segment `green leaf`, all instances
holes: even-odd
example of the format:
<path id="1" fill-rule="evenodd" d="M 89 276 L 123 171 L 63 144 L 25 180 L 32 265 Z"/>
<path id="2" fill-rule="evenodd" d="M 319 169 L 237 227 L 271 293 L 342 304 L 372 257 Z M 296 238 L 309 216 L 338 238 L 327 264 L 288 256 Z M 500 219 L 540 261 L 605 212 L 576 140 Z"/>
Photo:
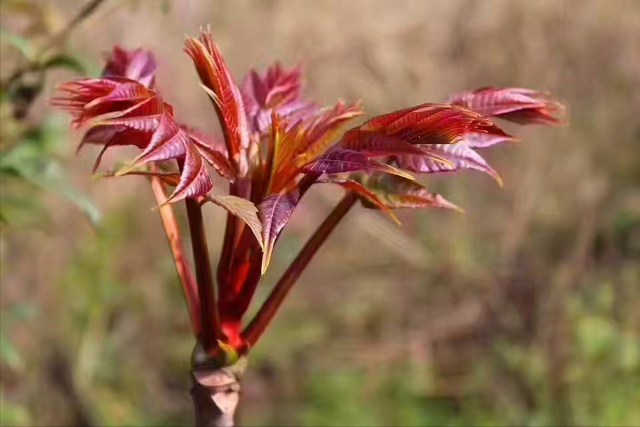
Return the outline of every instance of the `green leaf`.
<path id="1" fill-rule="evenodd" d="M 4 361 L 11 369 L 18 371 L 25 367 L 21 356 L 14 344 L 4 333 L 0 332 L 0 360 Z"/>
<path id="2" fill-rule="evenodd" d="M 52 68 L 61 68 L 70 70 L 75 72 L 79 74 L 86 74 L 86 69 L 84 65 L 78 60 L 72 56 L 65 54 L 57 54 L 52 56 L 41 62 L 39 66 L 41 70 L 46 70 Z"/>
<path id="3" fill-rule="evenodd" d="M 26 140 L 7 153 L 2 153 L 0 160 L 0 171 L 4 173 L 12 173 L 38 186 L 44 190 L 52 192 L 70 201 L 85 214 L 92 224 L 97 225 L 100 221 L 100 212 L 90 199 L 86 195 L 75 188 L 68 182 L 63 169 L 59 162 L 42 151 L 38 141 Z"/>
<path id="4" fill-rule="evenodd" d="M 32 59 L 35 52 L 36 51 L 31 41 L 26 38 L 12 32 L 4 28 L 0 28 L 0 39 L 3 43 L 7 43 L 15 47 L 28 59 Z"/>
<path id="5" fill-rule="evenodd" d="M 23 406 L 15 404 L 4 398 L 1 389 L 0 391 L 0 409 L 0 425 L 5 426 L 25 426 L 32 425 L 32 421 L 27 410 Z"/>

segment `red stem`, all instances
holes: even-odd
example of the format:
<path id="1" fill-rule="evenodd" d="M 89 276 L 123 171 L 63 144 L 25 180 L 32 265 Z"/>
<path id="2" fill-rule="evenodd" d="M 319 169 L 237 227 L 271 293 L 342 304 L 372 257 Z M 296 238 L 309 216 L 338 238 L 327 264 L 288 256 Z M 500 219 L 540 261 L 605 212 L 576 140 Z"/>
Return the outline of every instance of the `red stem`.
<path id="1" fill-rule="evenodd" d="M 201 207 L 196 199 L 185 199 L 186 206 L 193 251 L 200 305 L 202 332 L 200 339 L 205 350 L 209 353 L 214 351 L 218 347 L 217 340 L 221 338 L 221 330 L 216 301 L 213 276 L 209 256 L 203 219 Z"/>
<path id="2" fill-rule="evenodd" d="M 233 298 L 237 290 L 232 287 L 233 278 L 235 274 L 233 262 L 236 251 L 240 245 L 243 232 L 245 229 L 244 222 L 234 215 L 228 212 L 222 251 L 217 271 L 218 282 L 221 300 L 228 300 Z M 228 194 L 248 199 L 251 189 L 251 183 L 246 179 L 240 178 L 234 183 L 230 184 L 229 190 Z"/>
<path id="3" fill-rule="evenodd" d="M 160 207 L 159 210 L 164 230 L 168 240 L 173 257 L 178 276 L 181 282 L 188 309 L 193 331 L 196 336 L 200 335 L 202 329 L 200 314 L 200 306 L 198 298 L 198 289 L 191 269 L 184 255 L 184 251 L 181 234 L 175 214 L 172 205 L 164 205 L 167 199 L 164 185 L 159 177 L 152 177 L 152 189 L 157 202 Z"/>
<path id="4" fill-rule="evenodd" d="M 242 317 L 249 307 L 261 278 L 261 270 L 262 252 L 251 231 L 246 226 L 239 245 L 242 249 L 238 251 L 238 260 L 235 256 L 231 260 L 231 268 L 233 272 L 233 284 L 234 293 L 230 304 L 225 307 L 225 311 L 229 313 L 230 317 L 239 325 Z M 305 175 L 297 185 L 300 199 L 303 197 L 318 177 L 315 175 Z M 257 197 L 260 201 L 263 196 L 261 193 L 252 193 L 252 197 Z M 252 186 L 252 192 L 257 188 L 255 181 Z"/>
<path id="5" fill-rule="evenodd" d="M 346 194 L 307 242 L 296 258 L 287 269 L 266 300 L 256 315 L 243 332 L 244 339 L 249 348 L 253 346 L 264 332 L 284 300 L 286 296 L 318 250 L 340 221 L 357 201 L 357 195 L 351 192 Z"/>

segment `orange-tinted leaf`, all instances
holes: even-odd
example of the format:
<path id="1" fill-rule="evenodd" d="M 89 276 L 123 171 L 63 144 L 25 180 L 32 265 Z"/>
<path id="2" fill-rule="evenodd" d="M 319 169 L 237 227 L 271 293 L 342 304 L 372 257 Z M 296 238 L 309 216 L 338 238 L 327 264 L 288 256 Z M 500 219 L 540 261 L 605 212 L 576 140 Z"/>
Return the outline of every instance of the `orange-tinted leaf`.
<path id="1" fill-rule="evenodd" d="M 321 110 L 316 114 L 305 119 L 301 127 L 302 137 L 298 137 L 298 141 L 295 152 L 295 162 L 298 167 L 301 167 L 314 159 L 325 151 L 332 144 L 336 142 L 344 124 L 353 118 L 362 114 L 362 110 L 359 103 L 354 103 L 346 106 L 342 101 L 338 101 L 333 108 Z"/>
<path id="2" fill-rule="evenodd" d="M 380 198 L 379 195 L 369 189 L 361 183 L 356 180 L 350 179 L 332 179 L 328 181 L 319 181 L 322 182 L 333 183 L 341 186 L 347 190 L 356 192 L 364 201 L 368 202 L 373 206 L 385 212 L 396 224 L 401 225 L 401 223 L 394 213 L 390 209 L 385 201 Z"/>
<path id="3" fill-rule="evenodd" d="M 250 201 L 233 195 L 223 196 L 218 196 L 212 195 L 207 197 L 208 200 L 222 207 L 232 214 L 240 218 L 249 226 L 261 247 L 264 249 L 262 230 L 262 224 L 257 214 L 258 208 Z"/>
<path id="4" fill-rule="evenodd" d="M 208 31 L 202 31 L 198 39 L 188 38 L 185 42 L 184 48 L 188 55 L 192 58 L 201 81 L 214 98 L 217 110 L 228 146 L 229 156 L 236 164 L 240 175 L 244 176 L 248 172 L 247 153 L 250 141 L 249 134 L 249 128 L 240 91 L 233 79 L 222 57 L 218 48 L 213 42 L 212 34 Z"/>
<path id="5" fill-rule="evenodd" d="M 361 113 L 358 104 L 346 106 L 339 101 L 333 108 L 320 111 L 303 119 L 291 126 L 286 120 L 274 114 L 272 121 L 272 131 L 267 162 L 267 169 L 270 178 L 267 194 L 274 194 L 290 188 L 293 184 L 305 165 L 314 159 L 336 140 L 343 124 L 348 120 Z"/>
<path id="6" fill-rule="evenodd" d="M 477 90 L 458 93 L 451 96 L 447 102 L 462 106 L 486 116 L 496 117 L 522 124 L 539 124 L 554 125 L 566 123 L 566 107 L 558 101 L 551 99 L 549 93 L 521 88 L 502 88 L 486 87 Z"/>
<path id="7" fill-rule="evenodd" d="M 270 262 L 271 257 L 276 241 L 285 225 L 287 224 L 294 210 L 300 199 L 300 193 L 296 187 L 292 191 L 269 195 L 258 207 L 260 221 L 262 224 L 262 238 L 264 245 L 263 249 L 262 268 L 262 274 L 264 274 Z"/>
<path id="8" fill-rule="evenodd" d="M 408 179 L 414 179 L 411 175 L 384 163 L 370 159 L 365 155 L 359 152 L 352 150 L 348 150 L 337 146 L 333 146 L 323 155 L 303 168 L 305 173 L 321 175 L 324 174 L 332 174 L 361 171 L 375 172 L 383 172 L 404 177 Z"/>

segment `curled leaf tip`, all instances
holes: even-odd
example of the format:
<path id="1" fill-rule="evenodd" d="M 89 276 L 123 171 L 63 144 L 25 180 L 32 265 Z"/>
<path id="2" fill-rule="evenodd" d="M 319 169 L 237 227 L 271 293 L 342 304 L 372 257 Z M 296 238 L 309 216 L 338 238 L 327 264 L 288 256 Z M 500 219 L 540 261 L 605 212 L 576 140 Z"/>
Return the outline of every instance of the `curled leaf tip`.
<path id="1" fill-rule="evenodd" d="M 402 227 L 403 224 L 402 223 L 398 218 L 393 212 L 390 212 L 389 215 L 391 219 L 395 222 L 397 226 Z"/>
<path id="2" fill-rule="evenodd" d="M 115 176 L 114 175 L 114 173 L 110 172 L 102 172 L 98 173 L 94 173 L 91 175 L 91 179 L 95 181 L 106 178 Z"/>
<path id="3" fill-rule="evenodd" d="M 268 250 L 263 252 L 263 254 L 261 266 L 261 276 L 264 276 L 267 270 L 270 263 L 272 253 L 270 253 L 272 252 Z"/>
<path id="4" fill-rule="evenodd" d="M 121 168 L 113 173 L 112 176 L 117 177 L 123 176 L 128 174 L 134 170 L 137 166 L 136 162 L 135 161 Z"/>
<path id="5" fill-rule="evenodd" d="M 492 174 L 492 176 L 496 182 L 500 189 L 504 188 L 504 184 L 503 180 L 500 175 L 496 172 L 494 170 L 494 174 Z"/>

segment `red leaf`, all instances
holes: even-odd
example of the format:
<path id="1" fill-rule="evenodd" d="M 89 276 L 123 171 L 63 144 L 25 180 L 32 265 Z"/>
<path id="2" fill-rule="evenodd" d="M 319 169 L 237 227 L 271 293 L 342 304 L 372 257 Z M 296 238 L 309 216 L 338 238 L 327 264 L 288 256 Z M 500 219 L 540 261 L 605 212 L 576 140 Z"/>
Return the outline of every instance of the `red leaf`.
<path id="1" fill-rule="evenodd" d="M 333 146 L 323 155 L 314 161 L 304 167 L 304 172 L 310 174 L 315 174 L 319 175 L 361 171 L 374 171 L 387 173 L 405 177 L 413 180 L 412 176 L 391 166 L 369 158 L 365 155 L 359 152 L 352 150 L 348 150 L 337 146 Z"/>
<path id="2" fill-rule="evenodd" d="M 188 125 L 181 124 L 180 127 L 184 130 L 195 140 L 200 144 L 208 146 L 217 151 L 221 153 L 226 157 L 228 156 L 227 150 L 225 144 L 223 140 L 217 137 L 215 137 L 199 129 Z"/>
<path id="3" fill-rule="evenodd" d="M 154 84 L 155 75 L 157 67 L 155 57 L 152 52 L 143 49 L 127 50 L 115 45 L 112 52 L 107 58 L 107 62 L 102 74 L 107 77 L 112 76 L 122 76 L 138 82 L 148 88 L 152 88 Z"/>
<path id="4" fill-rule="evenodd" d="M 490 121 L 479 114 L 462 107 L 443 104 L 424 104 L 375 117 L 369 120 L 357 128 L 360 132 L 369 132 L 396 137 L 411 144 L 449 144 L 459 141 L 463 134 L 471 132 L 485 132 L 490 131 L 495 133 L 499 130 Z"/>
<path id="5" fill-rule="evenodd" d="M 424 173 L 449 172 L 464 169 L 473 169 L 485 172 L 492 176 L 502 186 L 502 181 L 496 171 L 477 153 L 465 142 L 461 142 L 454 144 L 439 144 L 424 146 L 425 151 L 429 151 L 450 161 L 450 165 L 436 162 L 425 156 L 397 156 L 397 163 L 399 167 L 410 171 Z"/>
<path id="6" fill-rule="evenodd" d="M 438 194 L 429 192 L 426 188 L 417 182 L 395 176 L 383 174 L 377 174 L 364 181 L 364 185 L 371 191 L 379 196 L 390 209 L 407 208 L 426 208 L 439 207 L 453 209 L 463 212 L 460 208 L 448 201 Z"/>
<path id="7" fill-rule="evenodd" d="M 64 84 L 63 89 L 64 96 L 56 98 L 54 103 L 70 111 L 78 124 L 89 123 L 97 126 L 88 132 L 82 143 L 105 144 L 96 161 L 96 168 L 106 148 L 117 145 L 134 145 L 144 150 L 129 166 L 116 173 L 122 175 L 146 164 L 173 159 L 184 159 L 184 167 L 181 173 L 179 182 L 174 192 L 168 200 L 174 201 L 189 197 L 199 197 L 207 194 L 213 184 L 203 158 L 222 175 L 232 180 L 235 176 L 235 170 L 224 154 L 216 150 L 197 136 L 191 136 L 177 124 L 173 116 L 173 108 L 168 104 L 164 103 L 158 93 L 144 87 L 140 82 L 119 78 L 90 79 Z"/>
<path id="8" fill-rule="evenodd" d="M 113 78 L 107 79 L 85 79 L 68 82 L 59 85 L 57 88 L 59 95 L 52 98 L 50 103 L 54 106 L 65 110 L 71 114 L 73 118 L 72 123 L 74 127 L 81 127 L 88 119 L 110 111 L 110 105 L 102 105 L 102 111 L 98 110 L 89 111 L 85 110 L 86 105 L 92 101 L 106 96 L 110 93 L 120 84 L 121 80 Z M 130 104 L 125 107 L 129 107 L 134 104 Z"/>
<path id="9" fill-rule="evenodd" d="M 364 201 L 368 202 L 373 206 L 385 212 L 396 224 L 401 225 L 401 223 L 395 214 L 390 209 L 385 202 L 378 195 L 356 180 L 350 179 L 332 179 L 328 181 L 318 181 L 321 182 L 332 183 L 337 184 L 343 187 L 347 190 L 356 192 Z"/>
<path id="10" fill-rule="evenodd" d="M 448 103 L 459 105 L 487 116 L 497 117 L 522 124 L 539 124 L 554 125 L 566 123 L 566 107 L 559 102 L 551 99 L 548 93 L 522 88 L 502 88 L 487 87 L 476 90 L 458 93 L 453 95 L 448 99 Z"/>
<path id="11" fill-rule="evenodd" d="M 202 157 L 206 159 L 209 164 L 215 169 L 218 174 L 232 182 L 234 182 L 235 178 L 237 175 L 237 171 L 234 165 L 229 160 L 225 154 L 215 149 L 202 140 L 197 138 L 192 135 L 188 135 Z"/>
<path id="12" fill-rule="evenodd" d="M 174 191 L 169 197 L 165 203 L 175 202 L 187 198 L 196 198 L 202 196 L 207 195 L 213 186 L 210 175 L 205 164 L 202 160 L 202 157 L 194 144 L 186 144 L 186 155 L 183 168 L 180 175 L 180 180 Z"/>
<path id="13" fill-rule="evenodd" d="M 241 176 L 247 175 L 248 169 L 247 151 L 250 142 L 249 133 L 249 128 L 240 91 L 233 79 L 217 47 L 213 42 L 212 36 L 209 31 L 202 31 L 198 39 L 188 38 L 185 42 L 184 49 L 193 60 L 200 79 L 205 87 L 213 98 L 228 146 L 229 156 L 236 165 Z"/>
<path id="14" fill-rule="evenodd" d="M 148 163 L 178 158 L 184 156 L 187 152 L 187 146 L 191 144 L 188 134 L 180 128 L 173 118 L 168 113 L 163 113 L 159 118 L 159 122 L 153 133 L 147 146 L 140 155 L 133 160 L 131 167 L 138 167 Z"/>
<path id="15" fill-rule="evenodd" d="M 313 160 L 331 144 L 335 142 L 343 124 L 350 119 L 361 113 L 358 103 L 347 106 L 339 101 L 333 108 L 325 109 L 305 118 L 291 126 L 279 116 L 274 116 L 272 123 L 273 128 L 266 168 L 270 176 L 267 194 L 273 194 L 290 188 L 306 164 Z"/>
<path id="16" fill-rule="evenodd" d="M 268 134 L 271 124 L 271 116 L 274 111 L 281 117 L 285 118 L 290 123 L 294 123 L 317 110 L 316 104 L 300 100 L 302 84 L 302 77 L 301 68 L 297 66 L 287 70 L 277 63 L 269 67 L 262 76 L 256 70 L 251 70 L 242 83 L 241 89 L 248 118 L 253 131 L 262 134 Z"/>
<path id="17" fill-rule="evenodd" d="M 250 201 L 233 195 L 221 196 L 212 195 L 207 198 L 210 201 L 222 207 L 232 214 L 240 218 L 249 226 L 261 248 L 264 249 L 262 233 L 262 224 L 257 214 L 258 208 Z"/>
<path id="18" fill-rule="evenodd" d="M 486 148 L 498 144 L 505 142 L 515 141 L 517 139 L 507 134 L 478 133 L 477 133 L 468 133 L 463 136 L 464 141 L 472 148 Z"/>
<path id="19" fill-rule="evenodd" d="M 142 149 L 147 145 L 150 137 L 149 133 L 128 128 L 125 126 L 95 126 L 87 131 L 76 151 L 78 151 L 86 144 L 104 145 L 96 159 L 93 166 L 92 172 L 96 172 L 104 154 L 109 147 L 118 146 L 132 145 Z"/>
<path id="20" fill-rule="evenodd" d="M 186 132 L 201 154 L 216 171 L 221 176 L 233 182 L 237 175 L 237 171 L 234 165 L 229 161 L 226 148 L 223 142 L 218 139 L 211 136 L 200 130 L 189 126 L 181 125 L 180 128 Z"/>
<path id="21" fill-rule="evenodd" d="M 258 207 L 260 221 L 262 224 L 262 238 L 264 245 L 262 263 L 262 274 L 264 274 L 269 264 L 276 241 L 285 225 L 287 224 L 292 214 L 300 199 L 300 193 L 296 187 L 292 191 L 269 195 Z"/>
<path id="22" fill-rule="evenodd" d="M 328 148 L 332 143 L 336 142 L 343 125 L 349 120 L 362 114 L 362 110 L 359 103 L 354 103 L 346 106 L 340 99 L 333 107 L 321 110 L 314 115 L 309 117 L 303 121 L 303 126 L 301 127 L 304 137 L 300 138 L 295 153 L 295 163 L 301 166 L 314 159 Z"/>
<path id="23" fill-rule="evenodd" d="M 410 144 L 396 137 L 372 132 L 364 132 L 357 129 L 353 129 L 346 132 L 340 141 L 340 146 L 346 149 L 357 151 L 369 157 L 403 155 L 417 155 L 428 156 L 432 154 L 423 150 L 418 146 Z M 436 156 L 432 156 L 433 160 L 448 163 L 448 161 L 442 158 Z"/>

